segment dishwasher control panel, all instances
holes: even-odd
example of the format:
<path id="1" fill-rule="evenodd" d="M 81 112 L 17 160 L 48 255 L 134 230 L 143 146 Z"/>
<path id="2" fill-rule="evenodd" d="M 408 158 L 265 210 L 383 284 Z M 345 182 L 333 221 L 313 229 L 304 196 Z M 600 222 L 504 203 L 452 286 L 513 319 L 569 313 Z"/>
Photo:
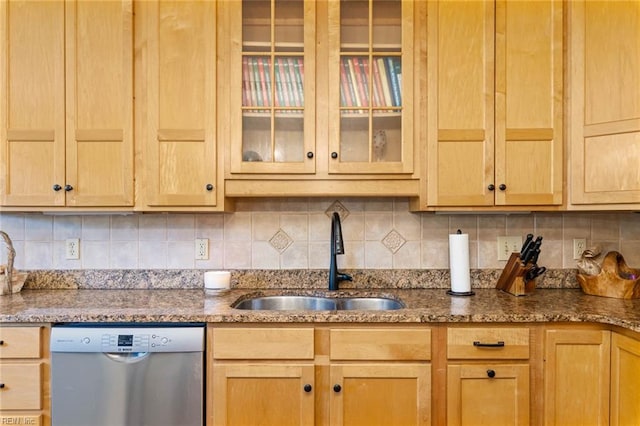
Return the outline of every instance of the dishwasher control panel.
<path id="1" fill-rule="evenodd" d="M 188 327 L 131 327 L 125 328 L 113 327 L 54 326 L 51 331 L 51 352 L 89 352 L 120 353 L 155 352 L 199 352 L 204 350 L 204 327 L 200 326 Z"/>

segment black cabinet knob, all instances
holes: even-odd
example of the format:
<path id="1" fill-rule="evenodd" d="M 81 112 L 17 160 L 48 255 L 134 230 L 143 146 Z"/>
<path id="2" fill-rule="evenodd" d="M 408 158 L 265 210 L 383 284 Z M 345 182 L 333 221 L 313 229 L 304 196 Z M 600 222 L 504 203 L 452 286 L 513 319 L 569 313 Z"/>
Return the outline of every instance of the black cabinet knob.
<path id="1" fill-rule="evenodd" d="M 341 386 L 339 384 L 335 384 L 333 387 L 334 392 L 339 393 L 341 390 Z"/>
<path id="2" fill-rule="evenodd" d="M 62 186 L 58 184 L 54 184 L 56 185 L 53 185 L 53 190 L 56 191 L 56 192 L 61 190 L 62 188 Z"/>
<path id="3" fill-rule="evenodd" d="M 208 191 L 212 191 L 214 189 L 214 185 L 210 184 L 207 184 L 206 186 L 206 190 Z"/>
<path id="4" fill-rule="evenodd" d="M 495 189 L 495 185 L 493 184 L 489 184 L 487 188 L 488 188 L 489 191 L 493 191 Z"/>
<path id="5" fill-rule="evenodd" d="M 303 390 L 304 388 L 304 391 L 308 393 L 312 391 L 312 386 L 309 384 L 305 384 Z"/>
<path id="6" fill-rule="evenodd" d="M 5 386 L 5 384 L 4 383 L 0 383 L 0 389 L 4 388 Z"/>
<path id="7" fill-rule="evenodd" d="M 501 184 L 499 187 L 500 190 L 503 191 L 507 189 L 505 188 L 507 188 L 505 184 Z"/>
<path id="8" fill-rule="evenodd" d="M 0 340 L 0 346 L 4 345 L 4 341 L 2 340 Z"/>
<path id="9" fill-rule="evenodd" d="M 336 152 L 332 152 L 331 154 L 331 158 L 335 159 L 338 158 L 338 153 Z"/>
<path id="10" fill-rule="evenodd" d="M 487 371 L 487 376 L 490 378 L 494 378 L 496 374 L 494 370 L 490 369 L 488 370 Z"/>
<path id="11" fill-rule="evenodd" d="M 65 184 L 64 190 L 68 192 L 73 190 L 73 186 L 68 184 L 66 186 Z"/>
<path id="12" fill-rule="evenodd" d="M 312 159 L 314 157 L 314 153 L 310 151 L 311 152 L 307 152 L 307 155 L 306 153 L 307 158 Z"/>

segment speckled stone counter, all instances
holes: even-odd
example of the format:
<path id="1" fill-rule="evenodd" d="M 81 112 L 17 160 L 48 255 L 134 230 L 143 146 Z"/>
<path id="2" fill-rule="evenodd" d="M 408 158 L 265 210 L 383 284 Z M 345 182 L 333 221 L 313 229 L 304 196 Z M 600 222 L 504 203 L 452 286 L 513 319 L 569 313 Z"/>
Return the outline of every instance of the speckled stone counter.
<path id="1" fill-rule="evenodd" d="M 222 295 L 211 295 L 200 289 L 174 290 L 134 290 L 128 289 L 106 290 L 25 290 L 17 294 L 0 297 L 0 322 L 157 322 L 186 322 L 191 321 L 221 323 L 350 323 L 439 323 L 443 322 L 460 323 L 471 322 L 490 323 L 588 322 L 618 326 L 640 333 L 640 299 L 634 300 L 613 299 L 586 295 L 579 289 L 538 289 L 530 295 L 518 297 L 493 289 L 474 289 L 476 294 L 470 297 L 451 297 L 442 289 L 405 289 L 341 290 L 330 295 L 337 297 L 354 295 L 365 296 L 386 296 L 402 300 L 407 305 L 405 309 L 394 311 L 245 311 L 230 307 L 235 301 L 251 296 L 289 293 L 327 295 L 327 290 L 278 290 L 234 289 Z"/>

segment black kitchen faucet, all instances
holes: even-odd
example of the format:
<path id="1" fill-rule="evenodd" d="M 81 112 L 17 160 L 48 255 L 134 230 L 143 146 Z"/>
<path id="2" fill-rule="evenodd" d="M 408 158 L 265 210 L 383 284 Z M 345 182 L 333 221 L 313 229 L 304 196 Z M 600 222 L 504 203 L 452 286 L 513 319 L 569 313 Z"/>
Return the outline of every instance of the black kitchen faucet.
<path id="1" fill-rule="evenodd" d="M 338 213 L 334 211 L 332 218 L 331 229 L 330 252 L 331 256 L 330 260 L 329 277 L 329 290 L 338 290 L 338 286 L 339 282 L 344 280 L 351 281 L 352 277 L 349 275 L 338 271 L 336 258 L 338 254 L 344 254 L 344 244 L 341 227 L 340 217 Z"/>

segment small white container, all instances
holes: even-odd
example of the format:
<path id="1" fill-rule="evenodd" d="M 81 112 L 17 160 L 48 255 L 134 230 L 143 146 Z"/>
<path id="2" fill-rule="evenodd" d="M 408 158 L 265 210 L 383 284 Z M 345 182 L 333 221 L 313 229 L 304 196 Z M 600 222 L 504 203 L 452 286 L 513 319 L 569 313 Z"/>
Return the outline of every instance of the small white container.
<path id="1" fill-rule="evenodd" d="M 226 290 L 230 289 L 231 275 L 229 271 L 208 271 L 204 273 L 204 288 L 208 290 Z"/>

